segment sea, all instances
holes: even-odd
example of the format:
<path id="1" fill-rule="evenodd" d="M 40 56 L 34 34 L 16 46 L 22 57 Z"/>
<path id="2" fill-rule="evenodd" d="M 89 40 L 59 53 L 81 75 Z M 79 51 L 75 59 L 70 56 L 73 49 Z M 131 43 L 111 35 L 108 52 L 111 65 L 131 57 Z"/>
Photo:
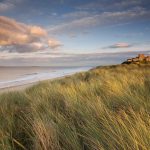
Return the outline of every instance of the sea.
<path id="1" fill-rule="evenodd" d="M 37 67 L 18 67 L 14 66 L 16 67 L 0 67 L 0 89 L 10 88 L 20 86 L 34 83 L 39 82 L 44 80 L 53 79 L 54 79 L 70 75 L 77 73 L 77 72 L 86 71 L 92 68 L 93 67 Z"/>

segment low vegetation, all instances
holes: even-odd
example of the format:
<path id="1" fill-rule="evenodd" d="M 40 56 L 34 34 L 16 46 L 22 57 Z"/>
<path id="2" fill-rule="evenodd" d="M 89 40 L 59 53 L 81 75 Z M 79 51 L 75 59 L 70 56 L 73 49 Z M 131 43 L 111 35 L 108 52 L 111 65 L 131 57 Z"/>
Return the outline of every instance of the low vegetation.
<path id="1" fill-rule="evenodd" d="M 0 150 L 150 150 L 150 65 L 140 65 L 133 64 L 129 65 L 122 65 L 103 67 L 98 67 L 87 72 L 78 73 L 72 76 L 57 80 L 42 82 L 24 91 L 18 92 L 12 92 L 1 94 L 0 99 Z"/>

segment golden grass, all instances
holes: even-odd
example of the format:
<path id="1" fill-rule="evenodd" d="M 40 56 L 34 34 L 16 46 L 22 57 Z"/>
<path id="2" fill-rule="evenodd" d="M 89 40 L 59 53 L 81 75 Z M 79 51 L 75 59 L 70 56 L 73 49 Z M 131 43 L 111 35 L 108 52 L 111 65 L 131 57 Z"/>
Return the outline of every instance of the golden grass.
<path id="1" fill-rule="evenodd" d="M 83 73 L 78 73 L 72 76 L 53 81 L 45 81 L 22 92 L 15 92 L 5 93 L 0 95 L 0 150 L 78 150 L 150 150 L 150 65 L 134 65 L 123 65 L 103 67 L 98 67 L 87 72 Z"/>

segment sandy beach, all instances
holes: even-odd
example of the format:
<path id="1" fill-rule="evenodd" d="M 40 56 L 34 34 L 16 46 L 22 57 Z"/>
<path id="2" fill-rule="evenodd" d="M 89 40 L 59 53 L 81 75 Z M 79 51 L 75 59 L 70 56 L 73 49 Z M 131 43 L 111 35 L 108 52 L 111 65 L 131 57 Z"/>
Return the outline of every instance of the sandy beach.
<path id="1" fill-rule="evenodd" d="M 20 91 L 25 90 L 25 89 L 30 87 L 36 84 L 38 84 L 38 82 L 36 83 L 32 84 L 34 83 L 30 84 L 23 85 L 17 86 L 9 87 L 1 89 L 0 88 L 0 93 L 6 92 L 7 94 L 7 92 L 16 91 Z"/>
<path id="2" fill-rule="evenodd" d="M 90 69 L 90 67 L 86 67 L 70 68 L 59 68 L 41 67 L 0 67 L 0 92 L 6 92 L 19 90 L 23 90 L 33 85 L 37 84 L 42 81 L 47 80 L 51 80 L 59 78 L 62 78 L 66 76 L 71 75 L 78 72 L 83 71 Z"/>

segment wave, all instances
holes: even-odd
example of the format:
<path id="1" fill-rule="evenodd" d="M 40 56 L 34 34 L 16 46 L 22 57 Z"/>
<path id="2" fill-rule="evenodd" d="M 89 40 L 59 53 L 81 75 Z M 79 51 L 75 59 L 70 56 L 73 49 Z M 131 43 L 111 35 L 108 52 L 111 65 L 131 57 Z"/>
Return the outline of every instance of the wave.
<path id="1" fill-rule="evenodd" d="M 81 67 L 79 68 L 75 68 L 65 69 L 61 70 L 63 69 L 53 71 L 41 72 L 39 73 L 25 74 L 18 78 L 13 80 L 1 81 L 0 84 L 0 89 L 9 88 L 11 87 L 24 85 L 33 83 L 49 79 L 53 79 L 57 78 L 62 77 L 73 74 L 77 72 L 89 70 L 91 68 L 89 67 Z"/>

